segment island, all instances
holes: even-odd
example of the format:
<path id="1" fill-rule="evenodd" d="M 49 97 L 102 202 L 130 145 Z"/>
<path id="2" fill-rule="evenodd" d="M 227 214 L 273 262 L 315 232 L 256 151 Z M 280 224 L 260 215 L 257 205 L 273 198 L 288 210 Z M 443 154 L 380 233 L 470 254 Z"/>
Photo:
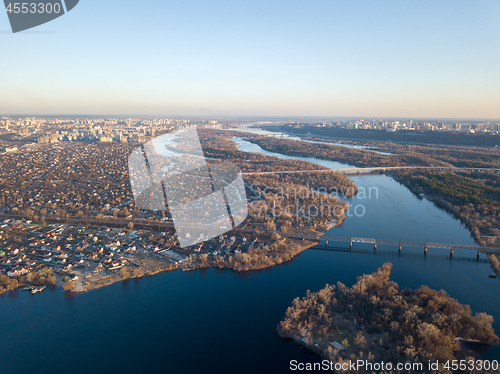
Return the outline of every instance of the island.
<path id="1" fill-rule="evenodd" d="M 485 313 L 472 314 L 470 307 L 459 303 L 444 291 L 433 290 L 425 285 L 416 290 L 405 289 L 401 291 L 398 284 L 390 280 L 392 264 L 386 263 L 374 273 L 358 277 L 356 283 L 350 288 L 339 282 L 336 286 L 327 285 L 317 292 L 307 291 L 306 297 L 294 299 L 277 328 L 279 336 L 286 339 L 291 339 L 296 343 L 316 353 L 324 359 L 341 364 L 350 360 L 362 360 L 369 363 L 392 362 L 415 362 L 426 363 L 439 361 L 441 363 L 437 373 L 447 373 L 452 372 L 443 366 L 447 361 L 464 359 L 475 360 L 474 352 L 466 347 L 462 342 L 471 342 L 489 344 L 498 340 L 492 327 L 493 318 Z M 468 373 L 485 372 L 471 369 Z M 347 370 L 342 372 L 359 372 Z"/>

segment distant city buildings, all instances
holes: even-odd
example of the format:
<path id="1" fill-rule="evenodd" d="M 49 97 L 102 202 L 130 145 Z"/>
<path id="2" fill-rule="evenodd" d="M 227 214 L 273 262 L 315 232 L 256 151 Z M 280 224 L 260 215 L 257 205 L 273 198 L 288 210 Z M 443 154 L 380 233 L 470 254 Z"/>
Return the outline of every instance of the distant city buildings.
<path id="1" fill-rule="evenodd" d="M 160 134 L 196 124 L 187 119 L 149 118 L 45 118 L 32 117 L 16 118 L 4 116 L 0 118 L 0 135 L 10 134 L 11 139 L 0 144 L 0 150 L 5 153 L 10 153 L 38 144 L 52 144 L 62 142 L 73 142 L 78 141 L 108 143 L 126 143 L 141 144 Z M 417 120 L 411 119 L 352 119 L 354 120 L 311 122 L 304 123 L 298 122 L 288 122 L 293 127 L 300 127 L 307 125 L 318 127 L 335 127 L 351 129 L 367 129 L 393 132 L 402 131 L 427 132 L 431 131 L 442 132 L 448 132 L 496 134 L 500 134 L 500 122 L 496 121 Z M 197 123 L 206 128 L 221 129 L 225 126 L 217 120 L 204 119 Z"/>
<path id="2" fill-rule="evenodd" d="M 488 121 L 484 122 L 462 121 L 464 122 L 448 121 L 413 121 L 412 119 L 404 120 L 392 120 L 392 121 L 376 119 L 368 120 L 362 119 L 339 122 L 332 122 L 310 123 L 308 125 L 316 127 L 336 127 L 354 129 L 364 129 L 381 130 L 393 132 L 398 131 L 441 131 L 469 133 L 484 133 L 499 134 L 500 128 L 500 122 Z M 291 122 L 289 124 L 295 127 L 301 127 L 305 124 Z"/>
<path id="3" fill-rule="evenodd" d="M 170 131 L 190 125 L 190 120 L 182 119 L 150 119 L 130 118 L 126 119 L 114 118 L 85 118 L 81 119 L 49 118 L 42 118 L 30 117 L 20 118 L 0 117 L 0 134 L 13 134 L 21 141 L 42 144 L 50 144 L 67 141 L 105 142 L 134 143 L 144 143 L 161 132 Z M 210 121 L 211 124 L 217 124 L 217 121 Z"/>

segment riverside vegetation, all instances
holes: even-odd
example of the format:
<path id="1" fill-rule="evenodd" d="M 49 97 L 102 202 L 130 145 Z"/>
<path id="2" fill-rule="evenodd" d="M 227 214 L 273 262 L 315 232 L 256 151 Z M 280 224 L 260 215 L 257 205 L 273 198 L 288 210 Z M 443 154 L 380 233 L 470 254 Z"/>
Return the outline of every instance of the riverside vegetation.
<path id="1" fill-rule="evenodd" d="M 397 170 L 390 173 L 395 179 L 406 186 L 415 194 L 423 194 L 428 197 L 438 205 L 455 215 L 469 228 L 477 243 L 483 246 L 492 245 L 500 245 L 500 175 L 496 173 L 484 172 L 445 172 L 416 170 L 412 171 L 404 170 Z"/>
<path id="2" fill-rule="evenodd" d="M 297 135 L 312 135 L 329 138 L 348 139 L 362 141 L 377 141 L 381 142 L 388 141 L 395 143 L 422 144 L 429 144 L 441 147 L 443 145 L 466 146 L 493 147 L 500 144 L 500 135 L 488 133 L 484 134 L 478 133 L 473 134 L 461 132 L 439 131 L 386 131 L 371 129 L 353 129 L 337 127 L 322 127 L 312 126 L 306 123 L 299 127 L 295 124 L 291 123 L 280 126 L 268 126 L 266 128 L 272 131 L 281 131 Z"/>
<path id="3" fill-rule="evenodd" d="M 10 277 L 6 275 L 0 275 L 0 295 L 8 291 L 14 290 L 14 289 L 28 285 L 33 285 L 37 286 L 46 285 L 54 285 L 57 283 L 57 279 L 53 272 L 52 268 L 46 267 L 42 267 L 41 269 L 35 270 L 24 275 L 20 277 Z"/>
<path id="4" fill-rule="evenodd" d="M 493 254 L 489 254 L 488 257 L 490 261 L 492 269 L 494 270 L 497 275 L 500 275 L 500 261 L 497 256 Z"/>
<path id="5" fill-rule="evenodd" d="M 338 139 L 304 137 L 303 140 L 319 141 L 323 143 L 313 143 L 283 138 L 268 137 L 252 134 L 247 134 L 248 141 L 255 143 L 265 150 L 294 156 L 313 157 L 329 160 L 342 162 L 359 167 L 369 167 L 376 166 L 383 167 L 406 166 L 468 167 L 479 168 L 500 168 L 500 148 L 490 148 L 455 146 L 446 146 L 403 144 L 369 141 L 360 143 L 367 149 L 350 148 L 333 144 L 339 141 Z M 383 154 L 372 152 L 371 148 L 387 153 Z M 360 142 L 351 142 L 341 141 L 345 143 L 357 144 Z"/>
<path id="6" fill-rule="evenodd" d="M 326 359 L 339 363 L 361 359 L 370 362 L 416 362 L 441 361 L 460 359 L 472 359 L 474 354 L 459 343 L 461 339 L 478 341 L 488 344 L 498 340 L 492 327 L 493 318 L 485 313 L 472 314 L 470 307 L 448 296 L 445 291 L 435 291 L 424 285 L 416 290 L 400 290 L 398 284 L 390 280 L 392 264 L 386 263 L 374 273 L 357 277 L 357 283 L 350 288 L 339 282 L 336 287 L 327 284 L 323 289 L 317 292 L 308 291 L 305 297 L 295 299 L 276 329 L 282 338 L 290 338 Z M 340 343 L 345 348 L 332 346 L 332 342 Z M 438 373 L 447 373 L 446 368 L 440 367 Z"/>

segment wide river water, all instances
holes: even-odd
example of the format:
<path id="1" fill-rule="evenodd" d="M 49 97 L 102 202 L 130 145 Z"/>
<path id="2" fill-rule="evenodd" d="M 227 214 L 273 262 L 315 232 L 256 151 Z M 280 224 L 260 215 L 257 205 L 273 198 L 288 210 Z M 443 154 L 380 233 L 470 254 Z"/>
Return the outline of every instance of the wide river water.
<path id="1" fill-rule="evenodd" d="M 261 271 L 244 273 L 212 269 L 186 272 L 178 271 L 118 283 L 71 298 L 65 297 L 60 288 L 47 289 L 36 296 L 18 290 L 0 297 L 0 374 L 40 373 L 289 373 L 290 359 L 302 362 L 319 362 L 320 358 L 277 336 L 276 327 L 294 298 L 339 281 L 351 286 L 359 275 L 373 272 L 385 262 L 393 263 L 392 279 L 402 287 L 418 288 L 423 283 L 435 289 L 443 289 L 462 303 L 470 305 L 474 312 L 485 312 L 495 317 L 495 331 L 500 332 L 500 280 L 487 278 L 491 270 L 484 256 L 475 262 L 475 251 L 456 251 L 451 260 L 447 250 L 430 249 L 426 257 L 420 248 L 404 248 L 401 254 L 394 248 L 380 246 L 374 254 L 371 245 L 355 244 L 355 251 L 308 249 L 289 263 Z M 463 224 L 427 200 L 418 199 L 407 189 L 389 177 L 377 175 L 351 177 L 365 193 L 348 200 L 351 206 L 348 217 L 340 227 L 332 228 L 328 234 L 336 236 L 370 237 L 381 239 L 437 242 L 474 245 L 474 241 Z M 241 150 L 288 158 L 294 158 L 262 151 L 258 146 L 235 138 Z M 483 358 L 500 359 L 500 346 L 493 346 L 483 352 Z M 349 167 L 343 164 L 306 158 L 302 158 L 331 168 Z"/>

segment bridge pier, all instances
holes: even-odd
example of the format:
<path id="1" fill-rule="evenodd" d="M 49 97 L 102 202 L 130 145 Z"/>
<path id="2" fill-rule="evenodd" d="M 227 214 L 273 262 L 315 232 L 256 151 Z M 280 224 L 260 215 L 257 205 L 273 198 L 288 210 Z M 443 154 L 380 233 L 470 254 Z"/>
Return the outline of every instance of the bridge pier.
<path id="1" fill-rule="evenodd" d="M 305 237 L 302 235 L 290 236 L 290 237 L 299 240 L 313 240 L 317 242 L 321 242 L 320 247 L 325 248 L 336 248 L 336 244 L 334 243 L 333 247 L 330 247 L 329 243 L 331 239 L 335 242 L 343 242 L 348 243 L 349 247 L 349 251 L 353 251 L 353 244 L 358 243 L 373 244 L 373 251 L 376 252 L 378 245 L 378 240 L 374 238 L 343 237 L 331 236 L 326 235 L 322 237 Z M 448 249 L 450 252 L 450 258 L 453 257 L 455 246 L 453 242 L 449 244 L 440 243 L 416 242 L 403 242 L 400 237 L 400 241 L 384 240 L 379 241 L 384 245 L 389 245 L 398 248 L 399 253 L 402 253 L 402 246 L 408 247 L 423 248 L 424 256 L 426 255 L 430 248 Z M 477 260 L 481 260 L 481 253 L 487 250 L 483 247 L 463 245 L 457 245 L 456 247 L 461 250 L 475 251 L 477 254 Z M 492 251 L 500 253 L 500 247 L 488 248 L 488 252 Z"/>

